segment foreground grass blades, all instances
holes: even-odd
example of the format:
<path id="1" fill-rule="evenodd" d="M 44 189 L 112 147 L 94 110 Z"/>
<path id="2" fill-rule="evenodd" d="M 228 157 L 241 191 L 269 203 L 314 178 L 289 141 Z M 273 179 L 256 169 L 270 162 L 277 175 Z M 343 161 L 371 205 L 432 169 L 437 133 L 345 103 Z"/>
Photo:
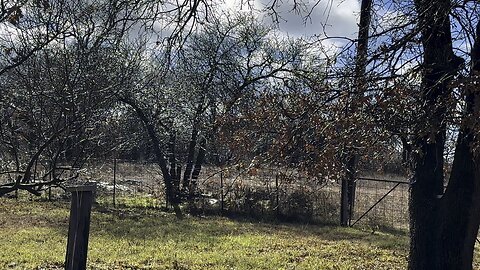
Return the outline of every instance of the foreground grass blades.
<path id="1" fill-rule="evenodd" d="M 269 224 L 230 220 L 225 218 L 215 217 L 202 218 L 190 217 L 180 221 L 170 214 L 153 209 L 124 208 L 120 211 L 100 211 L 96 208 L 92 214 L 92 218 L 88 265 L 90 269 L 266 269 L 405 269 L 407 262 L 408 239 L 404 233 L 393 234 L 358 230 L 358 229 L 292 224 Z M 0 269 L 62 269 L 65 253 L 66 239 L 68 227 L 68 203 L 55 203 L 35 201 L 18 201 L 0 198 Z"/>

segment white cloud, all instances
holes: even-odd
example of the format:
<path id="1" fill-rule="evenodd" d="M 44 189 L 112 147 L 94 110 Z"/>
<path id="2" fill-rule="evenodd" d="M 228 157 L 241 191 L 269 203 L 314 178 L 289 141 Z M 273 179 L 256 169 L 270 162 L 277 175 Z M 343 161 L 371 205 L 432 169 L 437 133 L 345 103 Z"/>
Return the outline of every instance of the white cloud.
<path id="1" fill-rule="evenodd" d="M 263 7 L 259 1 L 255 0 L 225 0 L 220 3 L 220 6 L 229 11 L 236 11 L 241 12 L 255 10 L 259 10 Z"/>
<path id="2" fill-rule="evenodd" d="M 358 0 L 320 0 L 317 4 L 317 0 L 303 0 L 303 6 L 298 6 L 297 10 L 293 10 L 293 0 L 285 0 L 274 9 L 278 15 L 278 29 L 281 35 L 295 37 L 309 37 L 313 36 L 324 37 L 339 37 L 356 38 L 358 30 L 358 21 L 360 9 L 360 4 Z M 261 15 L 263 11 L 266 23 L 272 23 L 274 18 L 268 15 L 265 9 L 272 5 L 272 0 L 225 0 L 222 5 L 227 10 L 236 12 L 256 10 Z M 341 47 L 345 44 L 345 39 L 330 39 L 322 42 L 323 45 L 331 48 Z"/>
<path id="3" fill-rule="evenodd" d="M 279 16 L 279 26 L 280 30 L 292 36 L 303 36 L 322 35 L 325 33 L 329 36 L 339 36 L 354 37 L 357 30 L 357 23 L 360 6 L 358 0 L 320 0 L 317 4 L 317 0 L 304 0 L 303 5 L 298 7 L 297 10 L 293 10 L 293 0 L 284 0 L 282 4 L 275 8 L 276 11 Z M 272 4 L 271 0 L 225 0 L 222 6 L 231 11 L 238 11 L 254 9 L 259 11 L 264 9 Z M 308 18 L 305 17 L 310 14 Z"/>

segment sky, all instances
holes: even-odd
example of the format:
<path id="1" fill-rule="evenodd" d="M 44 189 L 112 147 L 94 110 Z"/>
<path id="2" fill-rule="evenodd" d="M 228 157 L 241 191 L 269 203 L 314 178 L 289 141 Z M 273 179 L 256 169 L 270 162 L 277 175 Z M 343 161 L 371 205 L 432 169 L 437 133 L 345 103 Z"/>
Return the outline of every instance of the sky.
<path id="1" fill-rule="evenodd" d="M 256 13 L 268 24 L 273 23 L 273 17 L 262 11 L 268 6 L 272 6 L 272 1 L 276 1 L 276 5 L 275 9 L 278 15 L 278 34 L 291 37 L 310 37 L 315 35 L 321 38 L 326 36 L 335 37 L 345 37 L 355 39 L 358 31 L 357 21 L 359 16 L 360 6 L 359 0 L 218 0 L 224 3 L 219 5 L 231 12 L 252 12 Z M 19 30 L 8 23 L 0 24 L 0 33 L 9 33 L 3 35 L 3 38 L 11 39 L 15 37 L 15 32 Z M 341 47 L 345 44 L 345 39 L 329 39 L 322 42 L 322 47 L 327 48 L 333 47 L 333 51 Z M 170 24 L 162 25 L 160 23 L 158 27 L 154 27 L 162 36 L 170 33 Z M 131 36 L 136 36 L 140 30 L 134 27 L 131 31 Z M 298 9 L 293 10 L 294 5 L 294 1 L 301 2 Z"/>
<path id="2" fill-rule="evenodd" d="M 338 36 L 354 38 L 358 30 L 357 21 L 359 16 L 360 4 L 358 0 L 319 0 L 318 2 L 314 0 L 303 0 L 304 6 L 302 6 L 300 14 L 292 10 L 293 6 L 293 0 L 285 0 L 277 6 L 277 11 L 280 16 L 279 23 L 279 29 L 283 34 L 295 37 L 318 35 Z M 248 4 L 243 0 L 243 6 L 241 0 L 225 0 L 225 7 L 235 12 L 241 12 L 252 7 L 257 10 L 261 10 L 266 6 L 271 6 L 271 0 L 250 0 Z M 305 20 L 305 16 L 312 10 L 310 17 Z"/>

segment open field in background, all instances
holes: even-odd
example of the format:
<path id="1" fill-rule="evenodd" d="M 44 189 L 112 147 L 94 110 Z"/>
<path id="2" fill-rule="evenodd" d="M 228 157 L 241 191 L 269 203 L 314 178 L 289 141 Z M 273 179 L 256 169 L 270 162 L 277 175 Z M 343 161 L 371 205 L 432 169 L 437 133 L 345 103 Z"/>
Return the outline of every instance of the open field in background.
<path id="1" fill-rule="evenodd" d="M 142 194 L 122 197 L 118 198 L 122 203 L 112 208 L 108 197 L 100 196 L 93 210 L 92 215 L 88 265 L 88 269 L 269 269 L 405 269 L 407 264 L 408 244 L 408 232 L 404 230 L 394 230 L 383 227 L 357 226 L 353 228 L 345 228 L 328 225 L 311 225 L 300 223 L 262 222 L 251 219 L 232 219 L 216 216 L 188 216 L 183 220 L 177 220 L 173 213 L 163 212 L 163 204 L 156 198 Z M 68 226 L 69 205 L 68 198 L 50 202 L 42 198 L 33 197 L 22 192 L 18 199 L 0 198 L 0 269 L 29 270 L 34 269 L 41 270 L 63 269 Z M 480 269 L 479 250 L 477 246 L 475 252 L 474 269 Z"/>
<path id="2" fill-rule="evenodd" d="M 280 217 L 284 220 L 294 221 L 315 222 L 326 224 L 338 224 L 340 207 L 340 183 L 314 180 L 297 172 L 274 169 L 259 169 L 246 171 L 205 166 L 198 181 L 203 197 L 198 202 L 198 207 L 207 213 L 222 213 L 222 196 L 223 198 L 223 213 L 247 216 L 265 220 L 271 220 Z M 137 162 L 123 161 L 119 160 L 116 167 L 117 197 L 117 203 L 123 204 L 133 197 L 146 195 L 163 200 L 163 184 L 160 171 L 156 165 Z M 397 187 L 355 225 L 374 229 L 384 227 L 403 230 L 408 229 L 408 185 L 401 184 Z M 352 223 L 362 216 L 365 212 L 387 193 L 396 184 L 370 181 L 357 181 L 356 199 Z M 113 203 L 112 195 L 114 172 L 113 160 L 97 162 L 92 162 L 80 172 L 80 180 L 96 181 L 100 183 L 100 191 L 104 198 L 105 203 Z M 388 179 L 398 181 L 408 181 L 402 177 L 387 175 L 369 175 L 368 177 L 379 179 Z"/>
<path id="3" fill-rule="evenodd" d="M 389 233 L 351 228 L 279 223 L 261 223 L 245 220 L 235 220 L 219 217 L 188 217 L 180 221 L 175 219 L 173 214 L 162 212 L 158 209 L 143 207 L 143 200 L 136 202 L 130 200 L 130 206 L 112 210 L 97 204 L 92 213 L 91 233 L 88 264 L 90 269 L 269 269 L 405 269 L 408 241 L 405 232 Z M 61 269 L 64 260 L 68 225 L 68 202 L 29 201 L 26 197 L 19 200 L 0 198 L 0 269 Z"/>
<path id="4" fill-rule="evenodd" d="M 197 201 L 203 217 L 189 217 L 181 221 L 176 220 L 172 214 L 163 212 L 164 207 L 162 179 L 158 168 L 153 164 L 118 162 L 116 169 L 116 207 L 113 209 L 113 162 L 91 164 L 80 172 L 80 181 L 96 181 L 98 185 L 97 202 L 92 217 L 89 263 L 90 269 L 405 269 L 408 250 L 408 186 L 404 185 L 398 187 L 352 228 L 337 228 L 340 205 L 340 186 L 336 183 L 316 182 L 295 172 L 285 172 L 271 169 L 252 172 L 205 167 L 198 181 L 204 198 Z M 68 225 L 68 197 L 59 189 L 53 189 L 53 202 L 46 202 L 48 192 L 40 199 L 21 192 L 19 200 L 0 198 L 0 239 L 4 240 L 0 246 L 0 269 L 61 269 L 64 260 Z M 390 183 L 358 181 L 354 215 L 354 221 L 394 186 Z M 230 219 L 209 214 L 221 214 L 222 185 L 223 183 L 224 214 L 237 219 Z M 277 223 L 279 219 L 296 223 Z"/>

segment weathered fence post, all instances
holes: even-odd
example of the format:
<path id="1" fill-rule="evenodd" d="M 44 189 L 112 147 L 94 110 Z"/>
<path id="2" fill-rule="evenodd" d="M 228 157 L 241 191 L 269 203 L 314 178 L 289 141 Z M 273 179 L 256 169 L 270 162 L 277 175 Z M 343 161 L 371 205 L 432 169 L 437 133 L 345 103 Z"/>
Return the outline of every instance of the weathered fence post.
<path id="1" fill-rule="evenodd" d="M 50 168 L 51 172 L 49 174 L 49 181 L 52 182 L 52 180 L 55 178 L 53 177 L 55 176 L 51 175 L 55 173 L 55 168 L 51 165 L 53 164 L 50 164 Z M 51 201 L 52 199 L 51 186 L 49 186 L 48 189 L 48 201 Z"/>
<path id="2" fill-rule="evenodd" d="M 220 200 L 221 208 L 221 213 L 223 216 L 224 212 L 224 189 L 223 184 L 224 186 L 223 179 L 223 172 L 221 172 L 220 175 L 220 181 L 221 201 Z"/>
<path id="3" fill-rule="evenodd" d="M 280 211 L 279 193 L 279 177 L 278 172 L 275 177 L 276 194 L 276 213 L 277 217 L 279 217 L 281 212 Z"/>
<path id="4" fill-rule="evenodd" d="M 340 218 L 340 222 L 341 226 L 350 226 L 354 210 L 355 194 L 356 185 L 354 177 L 349 176 L 342 179 L 341 188 L 341 201 Z"/>
<path id="5" fill-rule="evenodd" d="M 117 164 L 117 160 L 115 157 L 114 161 L 113 170 L 113 206 L 116 207 L 116 178 Z"/>
<path id="6" fill-rule="evenodd" d="M 340 219 L 340 225 L 343 226 L 348 226 L 349 213 L 348 198 L 348 190 L 347 185 L 348 187 L 347 181 L 349 181 L 345 178 L 343 178 L 341 184 L 341 200 Z"/>
<path id="7" fill-rule="evenodd" d="M 67 191 L 72 192 L 71 205 L 69 227 L 68 236 L 66 256 L 65 267 L 66 270 L 85 270 L 86 268 L 90 220 L 91 208 L 96 187 L 93 185 L 87 185 L 85 186 L 76 186 L 67 188 Z"/>

